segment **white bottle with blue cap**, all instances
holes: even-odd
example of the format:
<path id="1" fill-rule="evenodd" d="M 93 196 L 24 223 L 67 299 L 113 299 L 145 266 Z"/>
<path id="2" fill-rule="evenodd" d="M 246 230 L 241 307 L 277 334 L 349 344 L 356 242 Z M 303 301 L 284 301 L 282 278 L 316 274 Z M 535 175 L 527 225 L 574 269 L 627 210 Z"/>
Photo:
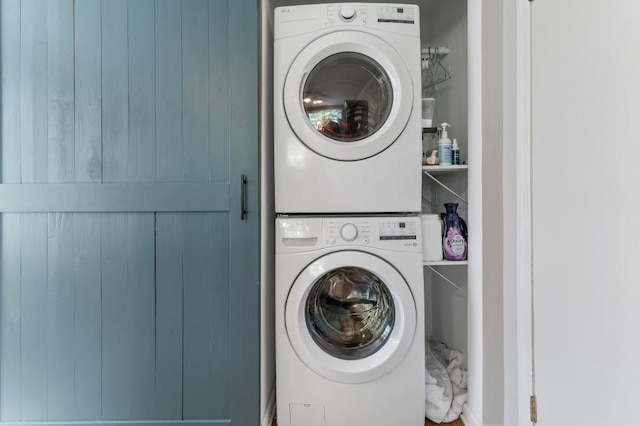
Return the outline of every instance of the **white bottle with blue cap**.
<path id="1" fill-rule="evenodd" d="M 438 156 L 440 161 L 440 165 L 452 165 L 452 141 L 448 138 L 447 127 L 451 126 L 447 123 L 442 123 L 441 125 L 442 129 L 441 136 L 438 143 Z"/>

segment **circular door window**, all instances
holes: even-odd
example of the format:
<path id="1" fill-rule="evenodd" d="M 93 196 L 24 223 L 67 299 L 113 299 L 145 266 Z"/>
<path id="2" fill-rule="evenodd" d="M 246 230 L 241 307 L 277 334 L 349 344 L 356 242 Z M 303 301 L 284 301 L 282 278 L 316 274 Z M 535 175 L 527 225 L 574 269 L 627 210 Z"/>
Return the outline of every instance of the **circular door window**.
<path id="1" fill-rule="evenodd" d="M 417 326 L 417 314 L 415 302 L 409 286 L 401 274 L 390 263 L 373 254 L 357 251 L 345 250 L 330 253 L 315 260 L 302 270 L 292 285 L 287 298 L 284 315 L 287 335 L 294 350 L 307 367 L 324 377 L 340 383 L 362 383 L 374 380 L 387 374 L 400 364 L 411 347 Z"/>
<path id="2" fill-rule="evenodd" d="M 327 353 L 341 359 L 361 359 L 373 354 L 387 342 L 394 325 L 394 305 L 390 291 L 380 278 L 370 271 L 353 267 L 345 267 L 333 270 L 321 276 L 312 287 L 306 302 L 306 324 L 315 343 Z"/>
<path id="3" fill-rule="evenodd" d="M 351 161 L 372 157 L 382 152 L 395 142 L 405 128 L 411 116 L 414 100 L 414 83 L 405 61 L 386 41 L 370 34 L 352 31 L 339 31 L 322 36 L 309 44 L 297 55 L 287 73 L 282 96 L 285 113 L 290 126 L 300 141 L 317 154 L 336 160 Z"/>
<path id="4" fill-rule="evenodd" d="M 380 64 L 371 58 L 360 53 L 352 52 L 341 52 L 323 59 L 309 74 L 305 82 L 302 95 L 305 114 L 314 128 L 324 136 L 340 142 L 355 142 L 375 134 L 388 119 L 393 103 L 393 91 L 390 78 Z"/>

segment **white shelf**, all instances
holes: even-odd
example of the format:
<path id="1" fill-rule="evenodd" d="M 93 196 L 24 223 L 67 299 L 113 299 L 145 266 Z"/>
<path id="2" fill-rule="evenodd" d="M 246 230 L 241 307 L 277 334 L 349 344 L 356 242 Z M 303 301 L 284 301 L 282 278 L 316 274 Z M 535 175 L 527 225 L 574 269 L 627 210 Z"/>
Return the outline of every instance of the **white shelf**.
<path id="1" fill-rule="evenodd" d="M 441 175 L 446 173 L 459 172 L 468 170 L 468 165 L 436 165 L 432 166 L 422 166 L 423 174 L 439 185 L 447 191 L 466 204 L 469 202 L 459 194 L 447 186 L 442 181 L 435 177 L 437 175 Z"/>
<path id="2" fill-rule="evenodd" d="M 440 261 L 425 261 L 424 264 L 426 266 L 459 266 L 468 265 L 468 261 L 467 260 L 461 261 L 439 260 Z"/>
<path id="3" fill-rule="evenodd" d="M 454 172 L 466 170 L 468 169 L 468 165 L 431 165 L 429 166 L 422 166 L 422 171 L 429 173 L 436 173 L 434 174 L 441 173 Z"/>

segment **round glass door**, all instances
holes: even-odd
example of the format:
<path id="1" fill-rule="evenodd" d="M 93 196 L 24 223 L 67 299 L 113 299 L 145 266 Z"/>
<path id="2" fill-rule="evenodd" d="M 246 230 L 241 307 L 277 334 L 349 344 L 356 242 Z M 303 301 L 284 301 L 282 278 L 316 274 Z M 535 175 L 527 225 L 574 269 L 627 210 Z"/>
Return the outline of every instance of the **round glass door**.
<path id="1" fill-rule="evenodd" d="M 338 31 L 318 38 L 305 47 L 293 61 L 285 79 L 283 93 L 283 105 L 289 125 L 300 141 L 317 154 L 336 160 L 349 161 L 365 159 L 381 153 L 395 142 L 402 133 L 410 119 L 414 104 L 414 83 L 405 61 L 386 41 L 370 34 L 353 31 Z"/>
<path id="2" fill-rule="evenodd" d="M 381 65 L 371 58 L 357 52 L 343 52 L 329 56 L 313 68 L 305 82 L 302 95 L 305 114 L 314 128 L 323 135 L 337 141 L 346 142 L 354 142 L 370 136 L 379 130 L 389 117 L 393 103 L 393 90 L 389 77 Z"/>
<path id="3" fill-rule="evenodd" d="M 364 358 L 378 351 L 387 341 L 393 329 L 395 316 L 393 298 L 388 288 L 377 275 L 364 269 L 353 267 L 342 267 L 324 274 L 314 284 L 306 301 L 306 324 L 315 343 L 327 353 L 338 358 L 351 360 Z"/>
<path id="4" fill-rule="evenodd" d="M 402 275 L 388 262 L 373 254 L 356 251 L 346 250 L 333 252 L 316 259 L 304 268 L 291 286 L 285 306 L 285 326 L 290 343 L 302 361 L 311 369 L 322 376 L 340 383 L 363 383 L 386 375 L 400 364 L 411 347 L 417 325 L 416 305 L 409 287 Z"/>

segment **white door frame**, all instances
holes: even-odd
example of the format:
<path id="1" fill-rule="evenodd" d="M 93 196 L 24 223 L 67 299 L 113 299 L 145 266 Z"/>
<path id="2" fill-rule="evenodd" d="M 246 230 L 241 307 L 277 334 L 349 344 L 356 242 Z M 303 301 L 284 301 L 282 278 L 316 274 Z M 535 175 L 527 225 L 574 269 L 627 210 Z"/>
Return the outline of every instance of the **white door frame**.
<path id="1" fill-rule="evenodd" d="M 516 300 L 507 302 L 516 303 L 517 319 L 517 372 L 511 372 L 517 374 L 518 390 L 518 426 L 532 425 L 530 414 L 530 396 L 534 393 L 533 334 L 533 286 L 532 265 L 533 261 L 532 244 L 532 130 L 532 80 L 531 13 L 532 1 L 521 0 L 516 3 L 516 194 L 517 230 L 516 241 L 517 277 Z"/>

